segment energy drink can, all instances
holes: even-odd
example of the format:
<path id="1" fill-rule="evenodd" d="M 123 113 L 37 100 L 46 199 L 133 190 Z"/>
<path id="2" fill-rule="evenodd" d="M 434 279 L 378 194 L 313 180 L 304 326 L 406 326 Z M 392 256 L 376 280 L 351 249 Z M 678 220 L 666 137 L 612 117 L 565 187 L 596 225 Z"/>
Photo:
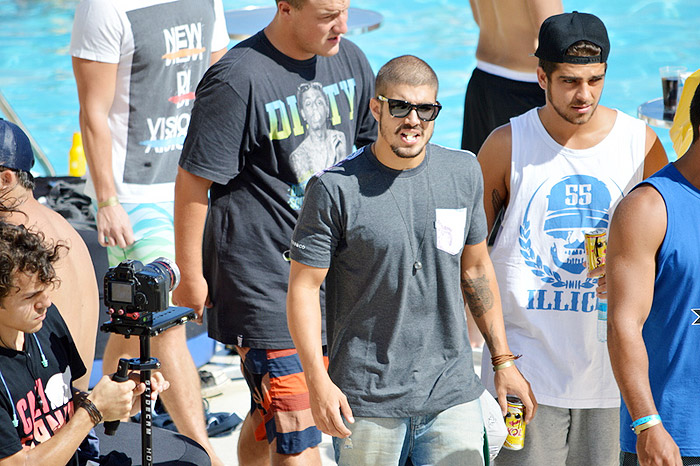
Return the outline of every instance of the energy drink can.
<path id="1" fill-rule="evenodd" d="M 507 431 L 507 436 L 505 441 L 503 447 L 510 450 L 521 450 L 524 446 L 524 442 L 526 425 L 524 421 L 524 406 L 518 397 L 511 396 L 507 396 L 507 412 L 505 420 Z"/>
<path id="2" fill-rule="evenodd" d="M 606 229 L 597 229 L 585 233 L 585 247 L 588 269 L 592 270 L 600 266 L 605 264 L 605 259 L 607 248 Z"/>

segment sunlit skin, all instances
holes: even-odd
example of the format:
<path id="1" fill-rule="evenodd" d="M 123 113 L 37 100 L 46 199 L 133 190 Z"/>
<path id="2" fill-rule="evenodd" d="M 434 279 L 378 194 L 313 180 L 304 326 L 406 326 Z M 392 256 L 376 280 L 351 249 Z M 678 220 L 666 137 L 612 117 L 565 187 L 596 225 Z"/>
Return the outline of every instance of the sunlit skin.
<path id="1" fill-rule="evenodd" d="M 552 72 L 551 79 L 547 79 L 543 70 L 538 67 L 538 77 L 541 86 L 545 88 L 547 101 L 560 117 L 569 123 L 576 125 L 583 125 L 591 120 L 598 106 L 604 86 L 606 67 L 604 63 L 581 65 L 563 63 L 558 65 L 556 70 Z"/>
<path id="2" fill-rule="evenodd" d="M 281 44 L 281 51 L 292 58 L 299 60 L 309 59 L 316 55 L 327 56 L 335 55 L 339 50 L 339 45 L 343 34 L 347 33 L 347 25 L 348 9 L 350 4 L 350 0 L 306 0 L 299 9 L 292 8 L 287 2 L 280 2 L 282 11 L 289 26 L 289 37 L 285 44 Z"/>
<path id="3" fill-rule="evenodd" d="M 375 118 L 378 122 L 380 136 L 373 145 L 373 150 L 378 159 L 385 165 L 397 169 L 413 168 L 419 165 L 425 157 L 425 148 L 432 136 L 435 121 L 426 122 L 418 118 L 415 108 L 405 118 L 396 118 L 390 114 L 387 102 L 383 102 L 373 98 L 370 102 L 370 108 Z M 436 90 L 431 86 L 394 85 L 383 95 L 390 99 L 403 100 L 415 104 L 436 104 Z"/>
<path id="4" fill-rule="evenodd" d="M 34 333 L 40 330 L 46 315 L 47 308 L 52 304 L 49 295 L 52 287 L 39 282 L 36 275 L 21 272 L 15 274 L 13 290 L 0 302 L 0 337 L 5 344 L 18 350 L 22 350 L 23 333 Z"/>

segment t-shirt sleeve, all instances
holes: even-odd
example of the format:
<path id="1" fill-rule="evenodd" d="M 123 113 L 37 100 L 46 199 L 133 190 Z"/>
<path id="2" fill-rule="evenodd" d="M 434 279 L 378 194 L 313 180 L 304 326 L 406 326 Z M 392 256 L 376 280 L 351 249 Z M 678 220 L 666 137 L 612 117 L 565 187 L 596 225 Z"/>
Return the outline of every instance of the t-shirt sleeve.
<path id="1" fill-rule="evenodd" d="M 355 146 L 360 148 L 375 142 L 377 135 L 377 122 L 369 108 L 369 100 L 374 97 L 374 85 L 375 77 L 367 58 L 358 50 L 359 57 L 358 58 L 362 63 L 364 85 L 362 86 L 361 95 L 357 96 L 357 101 L 361 103 L 358 107 L 357 112 L 358 122 Z"/>
<path id="2" fill-rule="evenodd" d="M 88 1 L 84 0 L 77 6 L 74 20 L 70 46 L 70 54 L 75 57 L 93 61 L 118 64 L 120 57 L 120 51 L 124 30 L 123 22 L 120 14 L 111 2 L 102 0 Z"/>
<path id="3" fill-rule="evenodd" d="M 292 259 L 305 265 L 320 268 L 329 268 L 332 256 L 338 244 L 340 238 L 339 217 L 338 210 L 334 203 L 330 194 L 318 176 L 314 176 L 309 180 L 305 192 L 304 202 L 295 228 L 292 237 L 290 251 Z"/>
<path id="4" fill-rule="evenodd" d="M 186 171 L 219 184 L 225 185 L 239 174 L 243 167 L 242 146 L 246 129 L 246 117 L 248 113 L 246 103 L 228 84 L 208 75 L 219 66 L 218 62 L 207 72 L 197 88 L 195 101 L 192 111 L 188 131 L 180 158 L 179 165 Z"/>
<path id="5" fill-rule="evenodd" d="M 215 21 L 212 38 L 211 51 L 215 52 L 228 47 L 230 40 L 227 29 L 223 5 L 222 0 L 214 0 Z"/>
<path id="6" fill-rule="evenodd" d="M 488 233 L 486 219 L 483 202 L 483 178 L 480 166 L 473 155 L 468 154 L 470 165 L 470 178 L 472 190 L 472 197 L 471 216 L 469 223 L 469 230 L 467 236 L 466 244 L 471 245 L 477 244 L 485 240 Z"/>
<path id="7" fill-rule="evenodd" d="M 48 311 L 55 313 L 55 327 L 53 331 L 61 340 L 61 347 L 64 349 L 67 356 L 68 363 L 71 369 L 71 374 L 73 381 L 78 379 L 87 373 L 86 367 L 80 356 L 79 352 L 76 346 L 73 338 L 60 312 L 54 305 Z"/>

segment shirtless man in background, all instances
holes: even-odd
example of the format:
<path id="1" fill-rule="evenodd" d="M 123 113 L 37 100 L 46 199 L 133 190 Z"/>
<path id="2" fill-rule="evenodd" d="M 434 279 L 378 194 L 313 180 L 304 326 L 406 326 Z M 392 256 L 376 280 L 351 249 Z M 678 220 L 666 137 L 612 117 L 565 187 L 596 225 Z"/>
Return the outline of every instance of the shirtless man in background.
<path id="1" fill-rule="evenodd" d="M 94 269 L 88 248 L 79 234 L 60 214 L 41 204 L 33 196 L 34 180 L 29 171 L 35 162 L 29 139 L 18 126 L 0 119 L 0 191 L 3 203 L 14 211 L 3 215 L 3 219 L 10 223 L 23 225 L 35 232 L 42 232 L 47 241 L 54 244 L 61 242 L 68 246 L 68 252 L 63 251 L 54 267 L 61 284 L 51 291 L 50 297 L 68 326 L 81 358 L 87 369 L 87 373 L 73 383 L 74 387 L 87 392 L 94 355 L 96 337 L 99 315 L 99 293 Z"/>
<path id="2" fill-rule="evenodd" d="M 532 55 L 537 47 L 538 32 L 541 24 L 548 17 L 563 12 L 562 0 L 470 0 L 473 17 L 480 30 L 476 54 L 477 64 L 468 84 L 465 102 L 462 148 L 476 154 L 486 138 L 493 129 L 508 122 L 511 117 L 519 115 L 534 107 L 544 105 L 544 92 L 537 83 L 536 73 L 537 59 Z"/>
<path id="3" fill-rule="evenodd" d="M 480 29 L 476 53 L 477 63 L 467 87 L 464 110 L 464 118 L 461 148 L 477 154 L 485 140 L 493 129 L 509 122 L 510 118 L 545 104 L 545 93 L 537 82 L 536 69 L 539 61 L 533 54 L 537 47 L 538 32 L 543 21 L 550 16 L 563 12 L 562 0 L 470 0 L 473 17 Z M 470 340 L 473 347 L 483 346 L 483 338 L 467 312 Z M 494 238 L 489 238 L 490 246 Z"/>

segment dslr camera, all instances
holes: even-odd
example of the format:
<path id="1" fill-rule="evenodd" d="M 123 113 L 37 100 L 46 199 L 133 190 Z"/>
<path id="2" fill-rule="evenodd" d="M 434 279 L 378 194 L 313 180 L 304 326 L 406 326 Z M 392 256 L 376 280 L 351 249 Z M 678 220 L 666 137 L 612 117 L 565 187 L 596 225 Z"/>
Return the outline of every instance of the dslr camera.
<path id="1" fill-rule="evenodd" d="M 168 324 L 166 328 L 184 322 L 194 316 L 194 312 L 187 308 L 169 307 L 169 292 L 176 288 L 180 280 L 180 273 L 176 264 L 163 256 L 146 265 L 136 260 L 126 260 L 108 270 L 104 277 L 104 301 L 111 319 L 110 327 L 103 330 L 124 334 L 141 334 L 136 330 L 140 327 L 148 329 L 152 327 Z"/>

